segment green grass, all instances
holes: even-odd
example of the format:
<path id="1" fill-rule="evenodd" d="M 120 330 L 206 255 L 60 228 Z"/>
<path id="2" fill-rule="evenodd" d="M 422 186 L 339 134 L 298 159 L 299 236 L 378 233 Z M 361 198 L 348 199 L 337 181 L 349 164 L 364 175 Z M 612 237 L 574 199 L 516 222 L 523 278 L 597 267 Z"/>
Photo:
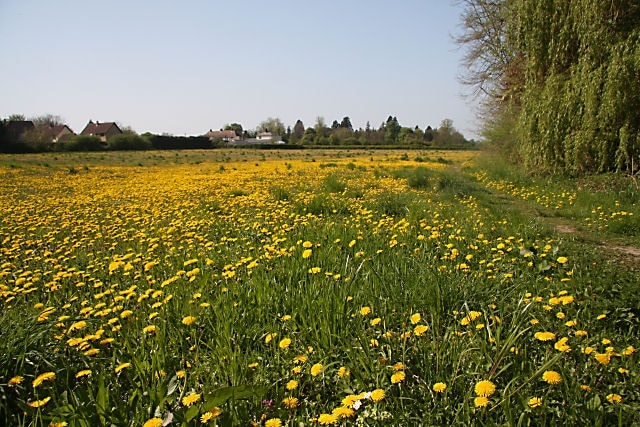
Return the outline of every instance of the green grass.
<path id="1" fill-rule="evenodd" d="M 29 158 L 3 159 L 21 166 L 1 168 L 0 201 L 6 207 L 0 221 L 0 424 L 45 426 L 64 421 L 70 426 L 141 425 L 154 417 L 174 425 L 203 425 L 200 419 L 216 406 L 223 412 L 209 425 L 270 425 L 317 426 L 350 397 L 360 402 L 351 417 L 337 420 L 335 425 L 631 425 L 638 423 L 640 378 L 637 373 L 640 317 L 636 262 L 602 248 L 599 239 L 617 239 L 633 227 L 635 215 L 608 219 L 603 229 L 586 226 L 575 212 L 596 200 L 604 212 L 636 211 L 636 203 L 606 196 L 583 201 L 584 181 L 558 183 L 524 176 L 512 169 L 449 153 L 431 154 L 441 159 L 435 167 L 423 158 L 413 163 L 397 153 L 313 152 L 322 162 L 283 156 L 274 164 L 269 156 L 243 161 L 253 153 L 237 151 L 237 162 L 223 167 L 206 153 L 197 162 L 181 151 L 164 158 L 116 157 L 114 153 L 68 154 L 62 164 L 51 158 L 37 158 L 52 165 L 46 169 Z M 582 234 L 558 234 L 550 221 L 558 218 L 580 224 Z M 473 387 L 483 379 L 497 386 L 485 407 Z M 541 378 L 546 371 L 558 371 L 563 381 L 552 386 Z M 34 387 L 33 380 L 50 371 L 56 376 Z M 535 332 L 554 332 L 551 341 L 539 341 Z M 284 398 L 297 398 L 297 406 L 287 408 Z M 187 406 L 184 397 L 198 395 L 197 402 Z M 46 398 L 51 398 L 38 409 L 28 405 Z M 571 351 L 558 351 L 564 336 Z M 541 398 L 541 407 L 530 407 L 531 398 Z M 434 391 L 435 383 L 447 384 L 443 392 Z M 594 358 L 609 356 L 607 365 Z"/>

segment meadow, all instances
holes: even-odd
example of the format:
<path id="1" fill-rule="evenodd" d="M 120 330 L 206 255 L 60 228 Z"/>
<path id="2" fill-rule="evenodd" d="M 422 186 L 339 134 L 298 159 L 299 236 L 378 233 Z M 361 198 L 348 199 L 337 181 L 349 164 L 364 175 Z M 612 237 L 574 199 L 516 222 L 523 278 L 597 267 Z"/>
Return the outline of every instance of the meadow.
<path id="1" fill-rule="evenodd" d="M 638 258 L 633 249 L 640 247 L 640 194 L 635 178 L 620 175 L 566 180 L 528 176 L 479 152 L 364 150 L 237 150 L 111 153 L 60 153 L 0 156 L 0 424 L 15 426 L 266 426 L 597 425 L 639 425 L 640 410 Z"/>

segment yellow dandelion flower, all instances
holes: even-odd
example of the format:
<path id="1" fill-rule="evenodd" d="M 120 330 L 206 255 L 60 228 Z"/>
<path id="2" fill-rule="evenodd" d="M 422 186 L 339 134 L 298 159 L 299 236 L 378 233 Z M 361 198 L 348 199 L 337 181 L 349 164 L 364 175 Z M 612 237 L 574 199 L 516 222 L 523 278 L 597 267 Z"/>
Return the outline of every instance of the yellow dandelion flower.
<path id="1" fill-rule="evenodd" d="M 592 390 L 590 386 L 585 384 L 584 384 L 580 386 L 581 390 L 586 391 L 590 391 Z"/>
<path id="2" fill-rule="evenodd" d="M 293 390 L 297 388 L 298 386 L 298 381 L 294 380 L 291 380 L 287 382 L 286 387 L 287 390 Z"/>
<path id="3" fill-rule="evenodd" d="M 189 326 L 196 322 L 196 317 L 192 316 L 187 316 L 182 319 L 182 324 Z"/>
<path id="4" fill-rule="evenodd" d="M 621 402 L 622 401 L 622 397 L 620 395 L 616 394 L 608 394 L 606 397 L 606 398 L 608 402 L 616 404 Z"/>
<path id="5" fill-rule="evenodd" d="M 90 376 L 92 372 L 91 370 L 82 370 L 77 373 L 76 372 L 75 378 L 80 378 L 84 376 Z"/>
<path id="6" fill-rule="evenodd" d="M 284 349 L 288 348 L 289 347 L 291 343 L 291 339 L 289 338 L 283 338 L 279 343 L 279 348 Z"/>
<path id="7" fill-rule="evenodd" d="M 13 377 L 8 381 L 8 385 L 12 386 L 17 385 L 19 385 L 24 379 L 24 377 L 19 375 Z"/>
<path id="8" fill-rule="evenodd" d="M 163 420 L 160 418 L 155 417 L 146 421 L 143 425 L 143 427 L 161 427 L 163 424 Z"/>
<path id="9" fill-rule="evenodd" d="M 607 365 L 610 363 L 611 359 L 611 355 L 607 353 L 596 353 L 594 356 L 595 358 L 598 362 L 599 363 L 603 365 Z"/>
<path id="10" fill-rule="evenodd" d="M 275 338 L 277 335 L 277 333 L 268 333 L 265 337 L 265 343 L 267 344 L 271 342 L 273 338 Z"/>
<path id="11" fill-rule="evenodd" d="M 291 315 L 284 315 L 279 319 L 284 322 L 290 320 L 292 318 Z"/>
<path id="12" fill-rule="evenodd" d="M 294 363 L 299 364 L 307 362 L 308 358 L 308 356 L 303 354 L 297 356 L 293 359 Z"/>
<path id="13" fill-rule="evenodd" d="M 298 405 L 298 399 L 294 397 L 285 397 L 282 402 L 285 407 L 289 409 L 293 409 L 297 407 Z"/>
<path id="14" fill-rule="evenodd" d="M 549 341 L 555 339 L 556 335 L 552 332 L 537 332 L 534 334 L 534 338 L 541 341 Z"/>
<path id="15" fill-rule="evenodd" d="M 601 314 L 597 316 L 597 320 L 601 320 L 606 318 L 608 316 L 605 314 Z"/>
<path id="16" fill-rule="evenodd" d="M 200 419 L 202 423 L 206 423 L 216 418 L 221 414 L 222 414 L 222 410 L 219 407 L 215 407 L 209 411 L 205 412 L 201 417 Z"/>
<path id="17" fill-rule="evenodd" d="M 347 407 L 352 408 L 356 402 L 360 400 L 360 396 L 351 394 L 343 398 L 341 402 L 344 407 Z"/>
<path id="18" fill-rule="evenodd" d="M 84 321 L 79 321 L 74 323 L 69 327 L 68 332 L 69 333 L 74 332 L 72 331 L 80 330 L 86 327 L 87 323 L 83 320 Z"/>
<path id="19" fill-rule="evenodd" d="M 282 427 L 282 423 L 280 419 L 278 418 L 273 418 L 265 421 L 265 427 Z"/>
<path id="20" fill-rule="evenodd" d="M 302 256 L 305 260 L 306 259 L 310 258 L 312 254 L 312 250 L 310 249 L 305 249 L 302 254 Z"/>
<path id="21" fill-rule="evenodd" d="M 446 383 L 440 382 L 433 384 L 433 390 L 438 393 L 442 393 L 446 391 L 447 386 Z"/>
<path id="22" fill-rule="evenodd" d="M 49 425 L 49 427 L 64 427 L 68 426 L 68 423 L 64 421 L 60 421 L 62 422 L 51 422 Z"/>
<path id="23" fill-rule="evenodd" d="M 340 379 L 350 375 L 350 371 L 345 367 L 343 366 L 339 368 L 337 373 Z"/>
<path id="24" fill-rule="evenodd" d="M 398 362 L 394 364 L 392 368 L 393 368 L 394 371 L 397 371 L 404 370 L 404 364 L 402 362 Z"/>
<path id="25" fill-rule="evenodd" d="M 372 391 L 370 397 L 372 401 L 377 402 L 378 402 L 384 399 L 386 395 L 385 391 L 382 389 L 376 389 Z"/>
<path id="26" fill-rule="evenodd" d="M 185 406 L 190 406 L 200 400 L 201 395 L 197 393 L 191 393 L 187 395 L 182 399 L 182 404 Z"/>
<path id="27" fill-rule="evenodd" d="M 474 386 L 474 391 L 477 396 L 484 397 L 489 397 L 493 395 L 496 391 L 496 387 L 494 383 L 488 380 L 481 380 Z"/>
<path id="28" fill-rule="evenodd" d="M 339 418 L 349 418 L 355 415 L 355 411 L 351 408 L 343 406 L 341 407 L 336 408 L 332 411 L 332 415 L 333 415 Z"/>
<path id="29" fill-rule="evenodd" d="M 474 398 L 474 403 L 475 407 L 480 407 L 480 408 L 488 406 L 490 402 L 488 398 L 484 396 L 481 396 Z"/>
<path id="30" fill-rule="evenodd" d="M 621 367 L 617 369 L 620 374 L 628 374 L 629 372 L 629 370 Z"/>
<path id="31" fill-rule="evenodd" d="M 56 376 L 54 372 L 47 372 L 39 375 L 35 378 L 32 384 L 34 388 L 38 387 L 40 385 L 45 381 L 50 381 L 54 380 Z"/>
<path id="32" fill-rule="evenodd" d="M 360 309 L 360 314 L 363 316 L 365 316 L 371 313 L 371 308 L 367 306 L 365 306 Z"/>
<path id="33" fill-rule="evenodd" d="M 310 370 L 311 375 L 315 377 L 321 373 L 323 369 L 323 365 L 319 363 L 317 363 L 313 365 Z"/>
<path id="34" fill-rule="evenodd" d="M 328 414 L 324 413 L 319 416 L 317 420 L 319 424 L 323 425 L 327 425 L 336 424 L 338 421 L 338 417 L 332 414 Z"/>
<path id="35" fill-rule="evenodd" d="M 564 264 L 568 262 L 568 259 L 566 257 L 562 256 L 560 257 L 558 257 L 556 261 L 560 264 Z"/>
<path id="36" fill-rule="evenodd" d="M 405 375 L 404 371 L 396 371 L 391 377 L 391 381 L 393 384 L 397 384 L 401 382 L 405 379 Z"/>
<path id="37" fill-rule="evenodd" d="M 414 334 L 417 336 L 421 336 L 425 334 L 428 331 L 429 327 L 425 325 L 417 325 L 414 329 Z"/>
<path id="38" fill-rule="evenodd" d="M 627 356 L 625 355 L 630 355 L 634 353 L 635 351 L 635 350 L 634 346 L 630 345 L 621 352 L 621 354 Z"/>
<path id="39" fill-rule="evenodd" d="M 560 374 L 558 372 L 554 371 L 545 371 L 542 376 L 542 379 L 546 382 L 552 385 L 554 385 L 558 384 L 562 382 L 562 378 Z"/>
<path id="40" fill-rule="evenodd" d="M 308 249 L 312 247 L 313 246 L 312 242 L 308 241 L 304 241 L 306 242 L 303 242 L 302 246 L 304 247 L 302 248 Z"/>
<path id="41" fill-rule="evenodd" d="M 248 368 L 253 369 L 257 368 L 259 365 L 259 363 L 257 362 L 253 362 L 248 365 Z"/>
<path id="42" fill-rule="evenodd" d="M 376 326 L 381 323 L 382 319 L 378 317 L 376 318 L 375 318 L 370 321 L 370 325 L 372 326 Z"/>
<path id="43" fill-rule="evenodd" d="M 43 406 L 47 404 L 51 398 L 52 397 L 46 397 L 46 398 L 39 400 L 28 402 L 28 406 L 35 408 L 38 408 Z"/>
<path id="44" fill-rule="evenodd" d="M 532 397 L 528 402 L 528 406 L 532 408 L 537 408 L 541 406 L 542 406 L 542 399 L 537 397 Z"/>
<path id="45" fill-rule="evenodd" d="M 584 330 L 578 330 L 575 332 L 575 336 L 578 337 L 588 336 L 588 332 Z"/>
<path id="46" fill-rule="evenodd" d="M 421 318 L 421 317 L 420 313 L 414 313 L 410 318 L 411 323 L 415 325 L 416 324 L 420 322 Z"/>
<path id="47" fill-rule="evenodd" d="M 186 377 L 186 371 L 184 370 L 180 370 L 176 372 L 176 377 L 181 379 Z"/>
<path id="48" fill-rule="evenodd" d="M 149 333 L 150 334 L 155 333 L 156 329 L 156 326 L 154 325 L 147 325 L 141 330 L 145 333 Z"/>
<path id="49" fill-rule="evenodd" d="M 126 362 L 118 365 L 114 370 L 115 373 L 118 373 L 124 369 L 125 369 L 131 366 L 131 363 L 127 362 Z"/>

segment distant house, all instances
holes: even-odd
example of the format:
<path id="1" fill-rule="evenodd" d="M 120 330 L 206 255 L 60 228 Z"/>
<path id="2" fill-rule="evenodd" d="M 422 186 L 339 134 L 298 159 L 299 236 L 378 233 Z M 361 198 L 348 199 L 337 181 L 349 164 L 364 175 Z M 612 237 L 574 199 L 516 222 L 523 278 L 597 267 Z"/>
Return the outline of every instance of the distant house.
<path id="1" fill-rule="evenodd" d="M 236 134 L 235 130 L 221 130 L 223 129 L 215 131 L 211 130 L 204 135 L 212 141 L 217 140 L 221 140 L 225 142 L 237 141 L 241 138 Z"/>
<path id="2" fill-rule="evenodd" d="M 271 132 L 265 131 L 264 132 L 260 132 L 256 135 L 256 139 L 263 142 L 270 141 L 273 139 L 273 135 Z"/>
<path id="3" fill-rule="evenodd" d="M 39 127 L 38 129 L 51 137 L 51 142 L 55 143 L 63 141 L 76 134 L 66 125 L 58 125 L 48 124 Z"/>
<path id="4" fill-rule="evenodd" d="M 113 122 L 105 122 L 101 123 L 97 121 L 94 123 L 91 119 L 80 134 L 83 135 L 91 135 L 98 136 L 104 142 L 110 138 L 116 135 L 123 133 L 117 125 Z"/>

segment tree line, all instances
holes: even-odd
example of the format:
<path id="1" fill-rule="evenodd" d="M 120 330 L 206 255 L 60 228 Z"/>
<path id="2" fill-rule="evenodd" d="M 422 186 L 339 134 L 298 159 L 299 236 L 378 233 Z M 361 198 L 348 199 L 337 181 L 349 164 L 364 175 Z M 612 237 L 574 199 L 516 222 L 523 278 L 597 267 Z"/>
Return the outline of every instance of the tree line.
<path id="1" fill-rule="evenodd" d="M 336 120 L 329 126 L 322 117 L 318 117 L 314 125 L 306 128 L 301 120 L 297 120 L 293 127 L 287 126 L 278 118 L 269 118 L 261 122 L 255 130 L 245 130 L 240 123 L 232 123 L 224 126 L 223 130 L 234 130 L 242 141 L 251 141 L 258 133 L 269 132 L 274 136 L 270 142 L 282 141 L 289 146 L 388 146 L 450 148 L 472 148 L 476 142 L 467 140 L 454 126 L 452 120 L 444 119 L 438 128 L 402 127 L 395 116 L 390 116 L 376 128 L 371 127 L 368 122 L 365 128 L 354 129 L 348 116 L 344 116 L 340 122 Z M 48 114 L 28 119 L 34 126 L 19 133 L 9 132 L 11 122 L 28 122 L 23 115 L 14 115 L 0 121 L 0 152 L 90 151 L 119 150 L 209 149 L 226 146 L 229 141 L 201 136 L 177 136 L 165 134 L 159 135 L 151 133 L 138 134 L 129 127 L 121 126 L 123 132 L 105 140 L 93 135 L 67 135 L 63 140 L 53 142 L 50 134 L 43 130 L 46 126 L 61 125 L 65 122 L 59 116 Z"/>
<path id="2" fill-rule="evenodd" d="M 636 0 L 463 0 L 464 10 L 462 15 L 463 31 L 457 42 L 465 49 L 463 82 L 469 85 L 481 99 L 481 112 L 485 120 L 483 136 L 516 161 L 533 170 L 573 175 L 613 171 L 637 172 L 640 156 L 640 3 Z"/>

